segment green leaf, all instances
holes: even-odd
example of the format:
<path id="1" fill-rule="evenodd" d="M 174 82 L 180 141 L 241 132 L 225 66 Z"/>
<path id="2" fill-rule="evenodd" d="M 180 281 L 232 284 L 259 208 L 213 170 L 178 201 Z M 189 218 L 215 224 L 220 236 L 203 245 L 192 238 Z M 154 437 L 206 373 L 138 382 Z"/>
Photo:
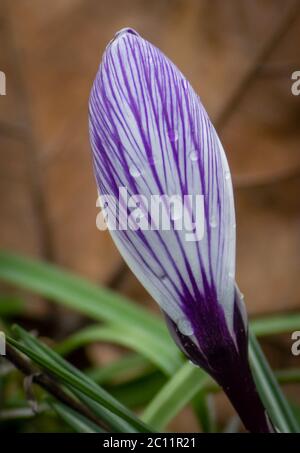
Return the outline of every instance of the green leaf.
<path id="1" fill-rule="evenodd" d="M 162 387 L 166 382 L 166 378 L 161 372 L 157 370 L 147 374 L 144 374 L 130 381 L 126 382 L 116 385 L 108 385 L 106 388 L 116 399 L 120 401 L 125 405 L 130 408 L 141 408 L 147 404 L 155 397 L 157 393 Z"/>
<path id="2" fill-rule="evenodd" d="M 116 415 L 112 413 L 104 407 L 97 402 L 92 399 L 81 392 L 75 389 L 70 386 L 67 387 L 77 396 L 77 398 L 81 401 L 100 419 L 106 421 L 111 427 L 114 433 L 124 433 L 133 431 L 132 427 L 127 421 Z"/>
<path id="3" fill-rule="evenodd" d="M 300 406 L 295 404 L 296 403 L 291 402 L 291 408 L 293 412 L 294 416 L 297 420 L 300 426 Z"/>
<path id="4" fill-rule="evenodd" d="M 7 316 L 18 315 L 24 312 L 25 304 L 21 299 L 11 296 L 0 296 L 0 316 L 6 317 Z"/>
<path id="5" fill-rule="evenodd" d="M 275 375 L 277 379 L 281 384 L 292 383 L 300 383 L 300 369 L 298 368 L 292 368 L 288 369 L 280 370 L 275 371 Z"/>
<path id="6" fill-rule="evenodd" d="M 263 336 L 279 334 L 287 332 L 291 332 L 295 330 L 299 329 L 300 323 L 300 313 L 293 313 L 289 314 L 282 314 L 274 316 L 271 316 L 255 319 L 250 322 L 252 332 L 257 336 Z"/>
<path id="7" fill-rule="evenodd" d="M 207 375 L 202 370 L 198 369 L 187 362 L 165 385 L 145 410 L 143 420 L 149 423 L 157 429 L 162 429 L 181 409 L 195 398 L 198 393 L 212 392 L 221 391 L 220 387 Z M 253 349 L 253 339 L 250 343 L 250 357 L 256 378 L 256 382 L 263 401 L 275 425 L 282 432 L 299 432 L 299 426 L 292 412 L 289 404 L 283 395 L 279 386 L 265 358 L 262 358 L 260 348 L 256 346 L 255 350 Z M 284 383 L 290 380 L 300 382 L 300 374 L 299 370 L 291 370 L 290 374 L 285 370 L 277 372 L 279 380 Z"/>
<path id="8" fill-rule="evenodd" d="M 40 263 L 8 253 L 0 252 L 0 278 L 38 293 L 59 303 L 76 310 L 97 320 L 109 322 L 112 329 L 116 327 L 121 335 L 133 336 L 135 338 L 130 347 L 158 365 L 164 372 L 174 377 L 170 382 L 177 378 L 176 372 L 182 360 L 175 346 L 171 341 L 162 322 L 150 313 L 121 296 L 103 288 L 99 288 L 79 278 L 48 264 Z M 272 373 L 265 364 L 265 360 L 260 361 L 251 348 L 251 353 L 258 378 L 260 390 L 264 395 L 267 407 L 273 407 L 273 412 L 277 414 L 280 406 L 284 411 L 278 425 L 282 424 L 283 429 L 296 430 L 295 422 L 290 414 L 289 407 L 285 400 L 280 394 L 280 389 L 275 380 L 272 389 L 267 389 L 266 381 L 272 382 L 271 377 Z M 292 330 L 299 325 L 299 314 L 275 316 L 259 320 L 255 320 L 251 323 L 258 335 L 268 335 Z M 193 392 L 189 390 L 183 397 L 184 401 L 173 402 L 175 408 L 179 408 L 191 399 Z M 111 331 L 110 335 L 118 342 L 117 333 Z M 186 380 L 192 379 L 187 371 Z M 177 373 L 183 373 L 181 368 Z M 277 394 L 274 398 L 273 390 Z"/>
<path id="9" fill-rule="evenodd" d="M 205 372 L 187 362 L 180 369 L 165 385 L 147 407 L 144 412 L 142 419 L 149 424 L 158 430 L 163 429 L 181 409 L 185 407 L 197 393 L 207 385 L 210 379 Z"/>
<path id="10" fill-rule="evenodd" d="M 51 406 L 60 418 L 76 432 L 81 433 L 103 433 L 104 431 L 100 427 L 88 420 L 80 414 L 79 414 L 67 406 L 61 403 L 55 402 L 50 403 Z"/>
<path id="11" fill-rule="evenodd" d="M 63 355 L 67 354 L 80 347 L 87 344 L 99 341 L 110 343 L 113 343 L 124 346 L 133 350 L 137 350 L 154 363 L 159 363 L 161 369 L 165 372 L 167 371 L 164 363 L 162 364 L 165 358 L 164 351 L 163 354 L 158 344 L 149 345 L 149 341 L 145 337 L 144 332 L 142 332 L 138 329 L 134 330 L 125 326 L 114 326 L 92 325 L 71 336 L 56 347 L 56 351 Z M 170 367 L 168 367 L 168 375 L 170 371 Z"/>
<path id="12" fill-rule="evenodd" d="M 214 404 L 213 395 L 207 393 L 206 388 L 204 388 L 196 394 L 192 401 L 194 412 L 198 419 L 203 432 L 211 433 L 216 432 L 216 428 L 215 411 Z"/>
<path id="13" fill-rule="evenodd" d="M 58 379 L 66 386 L 73 387 L 101 405 L 113 414 L 125 420 L 132 428 L 131 432 L 149 432 L 149 428 L 138 420 L 131 412 L 116 400 L 103 389 L 85 375 L 63 359 L 57 354 L 45 345 L 41 343 L 22 329 L 18 328 L 15 329 L 27 344 L 22 344 L 7 336 L 7 341 L 26 355 L 34 362 Z M 109 422 L 113 423 L 114 417 Z"/>
<path id="14" fill-rule="evenodd" d="M 6 252 L 0 251 L 0 278 L 10 283 L 16 284 L 82 313 L 96 320 L 107 321 L 121 329 L 125 329 L 126 335 L 130 332 L 130 337 L 136 335 L 137 341 L 133 346 L 134 350 L 142 353 L 168 374 L 172 375 L 182 363 L 181 355 L 171 340 L 162 320 L 152 315 L 146 310 L 122 296 L 107 289 L 98 287 L 77 276 L 71 274 L 57 267 Z"/>
<path id="15" fill-rule="evenodd" d="M 99 384 L 117 380 L 117 381 L 121 381 L 129 377 L 136 376 L 138 373 L 150 370 L 153 368 L 149 361 L 142 356 L 138 354 L 128 354 L 115 361 L 104 366 L 98 366 L 92 369 L 86 370 L 86 374 L 92 379 Z"/>
<path id="16" fill-rule="evenodd" d="M 278 428 L 281 433 L 296 433 L 300 432 L 300 428 L 288 402 L 284 396 L 276 379 L 254 335 L 250 331 L 249 341 L 249 352 L 250 360 L 254 374 L 255 379 L 258 390 L 264 404 L 276 428 Z"/>

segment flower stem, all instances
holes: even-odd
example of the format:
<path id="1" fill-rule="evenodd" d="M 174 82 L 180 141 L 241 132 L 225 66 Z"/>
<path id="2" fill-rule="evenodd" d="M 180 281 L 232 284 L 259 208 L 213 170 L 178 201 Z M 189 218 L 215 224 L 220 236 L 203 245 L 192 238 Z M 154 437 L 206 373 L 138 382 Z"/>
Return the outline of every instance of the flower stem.
<path id="1" fill-rule="evenodd" d="M 246 429 L 252 433 L 274 433 L 275 431 L 274 427 L 271 421 L 256 389 L 255 383 L 249 366 L 247 364 L 247 369 L 244 369 L 242 374 L 239 372 L 237 364 L 236 372 L 230 372 L 230 369 L 226 374 L 227 376 L 222 375 L 222 386 L 224 391 L 230 400 L 233 406 L 237 412 Z"/>

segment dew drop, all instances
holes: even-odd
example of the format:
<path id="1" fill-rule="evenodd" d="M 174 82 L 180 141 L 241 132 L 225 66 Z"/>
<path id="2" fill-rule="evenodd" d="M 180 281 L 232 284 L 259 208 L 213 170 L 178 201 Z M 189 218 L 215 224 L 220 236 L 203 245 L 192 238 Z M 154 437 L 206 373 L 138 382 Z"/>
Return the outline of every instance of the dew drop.
<path id="1" fill-rule="evenodd" d="M 211 228 L 215 228 L 217 226 L 217 222 L 215 217 L 212 217 L 210 221 L 210 226 Z"/>
<path id="2" fill-rule="evenodd" d="M 190 152 L 189 156 L 191 161 L 195 162 L 199 160 L 199 153 L 195 150 L 194 150 Z"/>
<path id="3" fill-rule="evenodd" d="M 178 328 L 180 332 L 184 335 L 189 336 L 193 335 L 194 332 L 192 327 L 189 321 L 185 318 L 180 318 L 178 322 Z"/>
<path id="4" fill-rule="evenodd" d="M 182 84 L 184 89 L 186 90 L 188 87 L 188 81 L 185 79 L 183 79 Z"/>
<path id="5" fill-rule="evenodd" d="M 135 178 L 139 178 L 137 177 L 141 176 L 142 172 L 134 165 L 132 165 L 131 167 L 130 165 L 129 171 L 132 177 Z"/>
<path id="6" fill-rule="evenodd" d="M 152 266 L 151 269 L 156 278 L 158 278 L 164 285 L 167 281 L 167 276 L 163 268 L 162 268 L 158 265 L 156 266 Z"/>
<path id="7" fill-rule="evenodd" d="M 229 277 L 229 278 L 233 279 L 234 277 L 235 276 L 233 271 L 229 271 L 228 275 Z"/>
<path id="8" fill-rule="evenodd" d="M 140 207 L 138 214 L 135 219 L 136 222 L 139 223 L 140 223 L 143 218 L 145 217 L 145 214 L 144 209 L 143 211 Z"/>
<path id="9" fill-rule="evenodd" d="M 227 179 L 227 181 L 230 180 L 230 172 L 228 171 L 226 171 L 224 175 L 226 181 Z"/>

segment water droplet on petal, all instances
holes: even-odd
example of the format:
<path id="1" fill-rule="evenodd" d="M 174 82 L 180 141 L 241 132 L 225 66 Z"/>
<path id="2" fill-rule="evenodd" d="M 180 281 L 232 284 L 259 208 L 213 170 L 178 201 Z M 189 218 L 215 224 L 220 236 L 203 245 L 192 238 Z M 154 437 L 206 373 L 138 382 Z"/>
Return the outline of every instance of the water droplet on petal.
<path id="1" fill-rule="evenodd" d="M 182 84 L 184 89 L 186 90 L 188 87 L 188 81 L 185 79 L 183 79 Z"/>
<path id="2" fill-rule="evenodd" d="M 210 226 L 211 228 L 215 228 L 217 226 L 217 222 L 215 217 L 212 217 L 210 221 Z"/>
<path id="3" fill-rule="evenodd" d="M 177 323 L 179 331 L 184 335 L 189 336 L 193 335 L 194 332 L 190 322 L 185 318 L 181 318 L 180 320 L 179 318 L 178 325 Z"/>
<path id="4" fill-rule="evenodd" d="M 191 161 L 195 162 L 199 160 L 199 153 L 195 150 L 194 150 L 190 152 L 189 156 Z"/>
<path id="5" fill-rule="evenodd" d="M 139 178 L 137 177 L 141 176 L 142 172 L 134 165 L 132 165 L 131 167 L 130 165 L 129 171 L 132 177 L 135 178 Z"/>
<path id="6" fill-rule="evenodd" d="M 228 171 L 226 171 L 224 175 L 226 181 L 227 179 L 227 181 L 230 180 L 230 172 Z"/>

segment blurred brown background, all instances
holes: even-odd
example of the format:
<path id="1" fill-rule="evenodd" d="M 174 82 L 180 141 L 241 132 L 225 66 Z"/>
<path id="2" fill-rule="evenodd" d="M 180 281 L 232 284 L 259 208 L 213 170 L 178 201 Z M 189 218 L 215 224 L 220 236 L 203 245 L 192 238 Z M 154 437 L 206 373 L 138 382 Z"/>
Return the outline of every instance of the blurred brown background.
<path id="1" fill-rule="evenodd" d="M 235 185 L 238 241 L 237 246 L 237 279 L 246 299 L 248 310 L 252 315 L 279 312 L 300 308 L 300 203 L 299 199 L 300 177 L 300 98 L 291 94 L 291 73 L 300 69 L 300 26 L 299 1 L 265 0 L 53 0 L 49 2 L 38 0 L 0 1 L 0 69 L 7 74 L 7 95 L 0 98 L 0 246 L 57 263 L 102 284 L 108 284 L 138 300 L 151 302 L 149 297 L 125 268 L 108 234 L 96 230 L 96 189 L 92 172 L 87 126 L 87 107 L 89 91 L 101 57 L 107 43 L 120 28 L 130 26 L 165 52 L 190 80 L 200 96 L 219 132 L 228 156 Z M 297 360 L 285 352 L 285 362 Z"/>

